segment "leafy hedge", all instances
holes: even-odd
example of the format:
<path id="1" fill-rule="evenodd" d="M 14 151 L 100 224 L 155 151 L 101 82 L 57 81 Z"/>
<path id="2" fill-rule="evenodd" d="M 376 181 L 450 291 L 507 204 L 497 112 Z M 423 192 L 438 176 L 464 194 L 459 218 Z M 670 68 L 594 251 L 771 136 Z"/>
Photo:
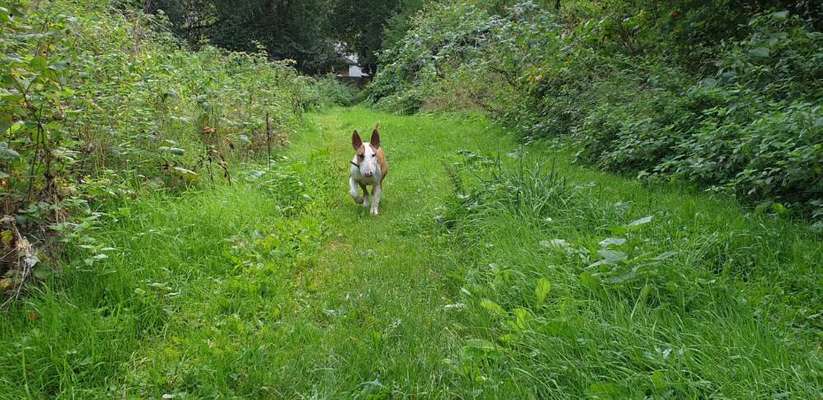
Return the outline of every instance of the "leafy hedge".
<path id="1" fill-rule="evenodd" d="M 780 213 L 787 208 L 823 219 L 823 63 L 823 35 L 814 27 L 821 10 L 812 4 L 759 1 L 738 7 L 728 2 L 609 2 L 608 6 L 582 0 L 565 2 L 560 13 L 529 1 L 518 2 L 501 14 L 468 1 L 431 5 L 418 15 L 404 39 L 381 55 L 383 67 L 369 90 L 371 100 L 383 107 L 406 113 L 427 109 L 482 108 L 530 140 L 562 136 L 579 149 L 579 160 L 611 171 L 632 172 L 643 178 L 674 179 L 729 193 Z M 793 11 L 773 10 L 775 6 L 787 6 Z"/>
<path id="2" fill-rule="evenodd" d="M 328 74 L 317 78 L 311 77 L 303 77 L 308 83 L 302 97 L 309 108 L 315 109 L 320 109 L 331 106 L 350 106 L 356 103 L 359 95 L 358 90 L 354 86 L 340 81 L 332 74 Z"/>
<path id="3" fill-rule="evenodd" d="M 43 240 L 58 236 L 99 252 L 83 233 L 101 215 L 93 211 L 103 201 L 130 196 L 140 191 L 189 186 L 200 181 L 231 179 L 230 163 L 267 152 L 286 141 L 290 132 L 295 128 L 305 107 L 306 83 L 288 63 L 272 63 L 264 53 L 251 54 L 224 51 L 207 45 L 197 52 L 188 51 L 173 38 L 162 18 L 120 11 L 105 0 L 79 2 L 58 0 L 36 2 L 13 0 L 0 7 L 0 127 L 0 193 L 4 215 L 13 216 L 10 224 Z M 2 241 L 3 253 L 13 255 L 2 260 L 1 275 L 14 263 L 13 239 Z M 18 281 L 26 277 L 6 277 Z"/>

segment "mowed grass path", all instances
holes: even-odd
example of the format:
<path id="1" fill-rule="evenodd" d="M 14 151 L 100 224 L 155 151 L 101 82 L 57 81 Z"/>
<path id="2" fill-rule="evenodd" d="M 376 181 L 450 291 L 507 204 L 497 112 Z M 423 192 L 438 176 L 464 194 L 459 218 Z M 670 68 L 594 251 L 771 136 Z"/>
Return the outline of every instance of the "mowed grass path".
<path id="1" fill-rule="evenodd" d="M 490 149 L 511 141 L 494 136 L 481 118 L 401 117 L 355 108 L 310 115 L 305 128 L 271 170 L 258 179 L 237 177 L 235 186 L 220 186 L 173 197 L 158 194 L 113 210 L 100 238 L 117 248 L 106 261 L 85 267 L 81 259 L 18 309 L 1 318 L 0 398 L 81 397 L 213 398 L 238 396 L 252 398 L 346 398 L 375 395 L 448 397 L 450 383 L 444 375 L 443 358 L 452 351 L 453 337 L 449 330 L 443 261 L 454 250 L 434 221 L 451 189 L 443 164 L 457 159 L 457 149 Z M 347 170 L 353 151 L 349 141 L 354 128 L 367 136 L 379 121 L 391 169 L 385 185 L 380 217 L 372 217 L 348 196 Z"/>
<path id="2" fill-rule="evenodd" d="M 272 165 L 248 164 L 237 170 L 234 185 L 205 186 L 180 195 L 152 194 L 108 208 L 94 246 L 113 246 L 108 259 L 87 264 L 80 249 L 62 269 L 0 319 L 0 399 L 39 398 L 264 398 L 268 399 L 431 398 L 814 398 L 821 390 L 820 323 L 821 241 L 807 227 L 765 215 L 748 214 L 730 200 L 637 181 L 570 165 L 570 156 L 543 143 L 521 149 L 508 134 L 482 118 L 469 116 L 393 116 L 358 107 L 308 115 L 305 127 Z M 379 121 L 391 171 L 385 183 L 380 216 L 373 217 L 349 198 L 347 181 L 353 129 L 367 137 Z M 662 260 L 656 273 L 620 284 L 594 279 L 592 263 L 603 253 L 603 240 L 632 259 L 615 263 L 616 268 L 631 267 L 633 260 Z M 490 179 L 477 186 L 472 175 Z M 624 228 L 634 220 L 646 221 L 637 227 Z M 552 165 L 562 178 L 551 178 Z"/>

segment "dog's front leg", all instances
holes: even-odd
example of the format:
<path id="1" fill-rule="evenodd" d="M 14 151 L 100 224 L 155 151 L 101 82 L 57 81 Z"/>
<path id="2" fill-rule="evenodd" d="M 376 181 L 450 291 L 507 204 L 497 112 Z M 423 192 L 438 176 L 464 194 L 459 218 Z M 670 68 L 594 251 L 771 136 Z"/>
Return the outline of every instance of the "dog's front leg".
<path id="1" fill-rule="evenodd" d="M 370 211 L 372 215 L 378 215 L 379 211 L 379 203 L 381 198 L 382 190 L 382 185 L 378 183 L 374 187 L 372 192 L 372 196 L 371 207 Z"/>
<path id="2" fill-rule="evenodd" d="M 364 208 L 369 208 L 370 205 L 368 188 L 365 184 L 360 184 L 360 186 L 363 192 L 363 198 L 364 200 L 362 204 Z"/>
<path id="3" fill-rule="evenodd" d="M 358 190 L 358 186 L 359 186 L 352 176 L 351 178 L 350 176 L 350 194 L 354 201 L 358 204 L 362 204 L 364 201 L 364 197 L 359 194 Z"/>

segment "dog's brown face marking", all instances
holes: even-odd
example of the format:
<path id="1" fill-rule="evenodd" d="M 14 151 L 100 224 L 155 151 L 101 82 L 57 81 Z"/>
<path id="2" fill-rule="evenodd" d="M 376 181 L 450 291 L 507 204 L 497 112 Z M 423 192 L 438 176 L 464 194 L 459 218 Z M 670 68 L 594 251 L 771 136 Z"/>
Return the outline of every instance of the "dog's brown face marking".
<path id="1" fill-rule="evenodd" d="M 358 160 L 358 164 L 364 160 L 366 151 L 365 149 L 365 145 L 361 144 L 356 150 L 356 155 Z"/>
<path id="2" fill-rule="evenodd" d="M 381 157 L 382 151 L 381 149 L 376 149 L 369 143 L 365 143 L 357 149 L 356 156 L 356 164 L 359 165 L 363 164 L 365 162 L 372 163 L 372 160 L 377 159 L 379 163 L 379 158 Z"/>

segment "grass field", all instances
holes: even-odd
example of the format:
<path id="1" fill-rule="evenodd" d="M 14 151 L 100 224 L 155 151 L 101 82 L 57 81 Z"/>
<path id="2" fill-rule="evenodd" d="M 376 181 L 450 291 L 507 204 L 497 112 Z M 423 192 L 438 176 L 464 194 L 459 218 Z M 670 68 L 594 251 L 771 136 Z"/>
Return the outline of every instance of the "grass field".
<path id="1" fill-rule="evenodd" d="M 505 131 L 474 115 L 396 117 L 362 108 L 345 108 L 311 115 L 302 131 L 272 165 L 248 165 L 238 172 L 237 184 L 196 189 L 178 196 L 155 194 L 112 207 L 96 237 L 114 248 L 107 259 L 88 266 L 79 253 L 33 294 L 0 317 L 0 398 L 371 398 L 501 398 L 810 399 L 823 397 L 821 237 L 804 225 L 743 210 L 730 199 L 691 192 L 672 185 L 649 185 L 572 165 L 570 152 L 542 143 L 520 148 Z M 347 196 L 347 177 L 351 130 L 367 131 L 379 121 L 390 166 L 379 217 L 372 217 Z"/>

